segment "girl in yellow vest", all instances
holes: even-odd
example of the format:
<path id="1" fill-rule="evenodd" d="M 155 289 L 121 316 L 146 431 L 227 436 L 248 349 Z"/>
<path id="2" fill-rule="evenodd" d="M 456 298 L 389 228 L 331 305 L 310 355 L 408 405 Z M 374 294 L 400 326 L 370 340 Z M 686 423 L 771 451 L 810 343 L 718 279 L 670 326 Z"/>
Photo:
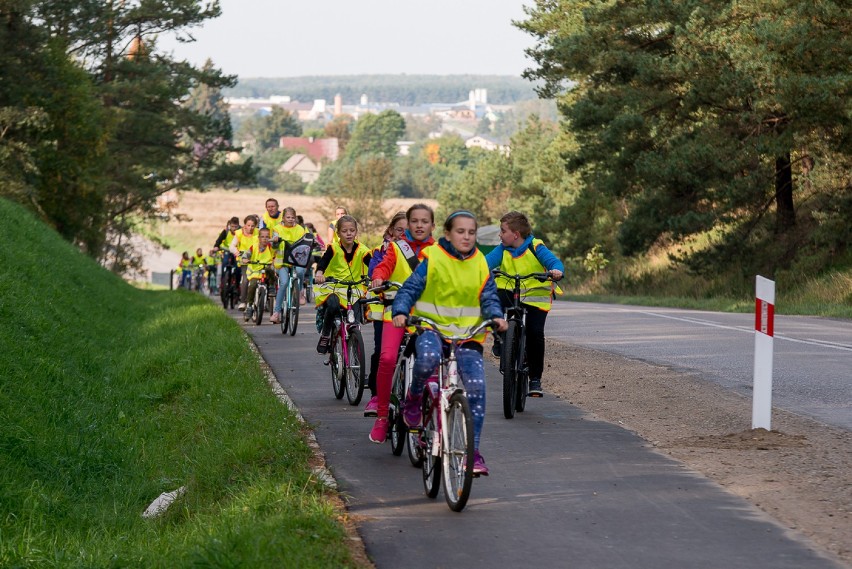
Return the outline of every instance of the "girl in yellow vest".
<path id="1" fill-rule="evenodd" d="M 374 267 L 371 286 L 377 287 L 387 280 L 404 283 L 422 259 L 424 250 L 435 243 L 432 234 L 435 226 L 433 209 L 425 204 L 419 203 L 411 206 L 406 212 L 407 230 L 393 241 L 386 250 L 383 259 Z M 399 350 L 404 334 L 404 329 L 395 328 L 391 322 L 391 312 L 389 307 L 384 311 L 380 353 L 376 377 L 376 398 L 369 401 L 365 410 L 365 415 L 377 417 L 369 436 L 370 441 L 380 444 L 385 441 L 389 425 L 388 416 L 393 374 Z M 397 292 L 389 290 L 385 295 L 386 299 L 392 300 Z"/>
<path id="2" fill-rule="evenodd" d="M 278 239 L 278 244 L 275 265 L 279 278 L 279 286 L 272 315 L 270 319 L 270 323 L 279 323 L 283 309 L 283 304 L 290 278 L 296 278 L 298 287 L 300 304 L 305 304 L 305 298 L 301 286 L 304 279 L 305 271 L 304 267 L 293 266 L 286 262 L 285 256 L 288 246 L 302 238 L 307 232 L 306 228 L 296 223 L 297 217 L 295 209 L 287 206 L 283 211 L 283 221 L 275 227 L 275 234 Z"/>
<path id="3" fill-rule="evenodd" d="M 244 218 L 244 226 L 236 232 L 234 237 L 231 241 L 229 251 L 238 259 L 238 269 L 246 265 L 250 257 L 250 250 L 258 241 L 258 228 L 257 230 L 258 218 L 254 215 L 249 215 Z M 242 311 L 246 309 L 246 302 L 248 282 L 244 270 L 240 282 L 240 302 L 237 308 Z"/>
<path id="4" fill-rule="evenodd" d="M 275 251 L 270 242 L 270 231 L 267 227 L 259 230 L 256 243 L 249 250 L 249 259 L 246 272 L 248 282 L 247 291 L 247 298 L 252 299 L 256 291 L 259 282 L 263 273 L 266 272 L 269 279 L 273 273 L 273 267 L 263 265 L 273 265 L 275 260 Z"/>
<path id="5" fill-rule="evenodd" d="M 490 269 L 498 268 L 510 274 L 550 273 L 554 279 L 559 280 L 564 274 L 564 265 L 544 244 L 542 240 L 534 238 L 528 218 L 522 212 L 510 211 L 501 218 L 500 231 L 501 243 L 485 257 Z M 529 397 L 543 397 L 541 378 L 543 373 L 545 350 L 545 324 L 547 315 L 551 307 L 554 294 L 562 294 L 562 290 L 553 282 L 541 282 L 536 279 L 527 279 L 521 283 L 521 304 L 526 307 L 526 350 L 529 375 Z M 496 280 L 499 295 L 504 308 L 513 305 L 512 292 L 514 288 L 514 281 L 500 275 Z M 502 349 L 499 335 L 495 335 L 493 352 L 498 358 Z"/>
<path id="6" fill-rule="evenodd" d="M 179 288 L 190 288 L 192 272 L 192 261 L 187 251 L 184 251 L 180 260 L 178 268 L 181 273 L 180 283 Z"/>
<path id="7" fill-rule="evenodd" d="M 371 364 L 368 379 L 368 386 L 372 396 L 364 410 L 364 416 L 368 417 L 377 415 L 379 397 L 376 381 L 380 360 L 385 307 L 380 304 L 370 304 L 368 318 L 373 322 L 374 336 L 374 350 L 371 356 Z M 372 279 L 376 268 L 386 255 L 388 250 L 395 241 L 403 237 L 407 228 L 407 217 L 405 212 L 399 211 L 392 217 L 383 237 L 383 243 L 372 250 L 372 255 L 367 275 Z"/>
<path id="8" fill-rule="evenodd" d="M 339 205 L 335 210 L 336 221 L 330 222 L 328 229 L 328 237 L 327 241 L 329 244 L 334 243 L 339 243 L 339 235 L 336 229 L 337 224 L 342 216 L 348 215 L 347 209 Z"/>
<path id="9" fill-rule="evenodd" d="M 320 286 L 329 276 L 341 280 L 353 281 L 366 276 L 371 255 L 369 248 L 355 240 L 357 233 L 357 222 L 352 216 L 344 215 L 338 219 L 336 226 L 339 243 L 331 243 L 317 265 L 314 282 Z M 332 290 L 327 287 L 317 287 L 315 291 L 317 311 L 317 327 L 321 334 L 316 351 L 321 354 L 328 353 L 330 339 L 334 318 L 340 314 L 341 304 L 346 302 L 346 287 L 336 287 Z M 360 294 L 365 294 L 366 285 L 360 287 Z"/>
<path id="10" fill-rule="evenodd" d="M 477 221 L 472 213 L 462 210 L 450 214 L 444 224 L 444 235 L 437 244 L 425 249 L 424 258 L 396 295 L 392 308 L 393 323 L 396 328 L 404 328 L 409 313 L 430 318 L 449 334 L 463 333 L 474 328 L 486 319 L 496 319 L 499 331 L 505 331 L 507 327 L 495 284 L 484 256 L 476 247 Z M 481 433 L 485 415 L 485 376 L 482 355 L 485 334 L 480 334 L 457 349 L 458 369 L 465 386 L 474 421 L 474 475 L 488 475 L 488 469 L 479 450 Z M 434 331 L 423 331 L 416 340 L 416 352 L 411 390 L 406 397 L 403 410 L 404 421 L 411 427 L 417 427 L 421 421 L 420 403 L 424 384 L 441 363 L 444 347 L 439 336 Z"/>

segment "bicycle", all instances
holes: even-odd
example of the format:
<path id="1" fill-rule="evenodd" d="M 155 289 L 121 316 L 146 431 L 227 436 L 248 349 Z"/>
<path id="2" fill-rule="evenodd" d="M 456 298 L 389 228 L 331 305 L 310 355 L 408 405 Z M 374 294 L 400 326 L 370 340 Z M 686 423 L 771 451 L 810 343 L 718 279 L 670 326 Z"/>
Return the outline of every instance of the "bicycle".
<path id="1" fill-rule="evenodd" d="M 223 261 L 222 270 L 222 276 L 220 290 L 220 298 L 225 309 L 233 309 L 237 304 L 239 297 L 239 283 L 241 274 L 239 268 L 232 263 L 225 264 Z"/>
<path id="2" fill-rule="evenodd" d="M 409 430 L 404 421 L 402 413 L 402 404 L 411 385 L 414 354 L 414 337 L 406 331 L 401 343 L 393 373 L 391 396 L 388 412 L 389 429 L 387 437 L 390 442 L 391 451 L 396 457 L 401 455 L 408 439 L 409 458 L 413 466 L 420 467 L 422 460 L 417 442 L 418 434 Z M 368 293 L 380 293 L 392 288 L 400 288 L 403 284 L 393 281 L 385 281 L 381 286 L 369 289 Z M 378 297 L 366 300 L 364 304 L 379 303 L 386 303 Z"/>
<path id="3" fill-rule="evenodd" d="M 273 263 L 252 263 L 253 266 L 260 267 L 261 275 L 255 293 L 254 297 L 246 307 L 244 314 L 244 321 L 248 321 L 254 319 L 255 325 L 261 325 L 263 314 L 266 306 L 269 302 L 270 290 L 274 288 L 274 272 L 266 269 L 273 267 Z M 274 303 L 274 295 L 271 297 Z"/>
<path id="4" fill-rule="evenodd" d="M 448 355 L 444 355 L 438 369 L 437 382 L 429 381 L 424 388 L 421 409 L 423 419 L 418 442 L 423 459 L 421 464 L 424 487 L 427 497 L 436 498 L 443 478 L 445 500 L 452 511 L 459 512 L 464 508 L 470 495 L 474 473 L 474 445 L 473 418 L 465 390 L 458 371 L 456 353 L 458 346 L 497 323 L 493 320 L 487 320 L 466 334 L 449 336 L 441 332 L 437 324 L 428 318 L 412 316 L 407 321 L 421 330 L 432 330 L 445 342 L 449 343 Z"/>
<path id="5" fill-rule="evenodd" d="M 335 284 L 347 287 L 346 306 L 341 306 L 341 314 L 335 318 L 330 344 L 329 358 L 325 365 L 331 365 L 332 385 L 336 399 L 342 399 L 344 392 L 350 405 L 358 405 L 362 398 L 365 385 L 364 344 L 360 329 L 363 319 L 363 299 L 352 301 L 352 292 L 355 287 L 370 282 L 367 277 L 352 281 L 346 281 L 328 277 L 323 284 Z"/>
<path id="6" fill-rule="evenodd" d="M 191 290 L 198 292 L 202 292 L 204 283 L 204 265 L 195 265 L 193 268 L 193 272 Z"/>
<path id="7" fill-rule="evenodd" d="M 528 388 L 529 374 L 526 362 L 526 320 L 527 308 L 521 304 L 521 281 L 530 278 L 537 278 L 540 282 L 553 281 L 553 277 L 548 273 L 533 273 L 526 275 L 511 275 L 499 269 L 493 269 L 492 274 L 514 280 L 513 295 L 513 304 L 506 310 L 508 327 L 506 331 L 500 358 L 499 370 L 503 377 L 503 412 L 506 419 L 512 419 L 516 411 L 522 413 L 525 409 L 525 403 L 528 396 Z"/>
<path id="8" fill-rule="evenodd" d="M 287 284 L 282 286 L 286 286 L 286 294 L 281 316 L 280 324 L 281 332 L 286 335 L 288 331 L 291 336 L 295 335 L 297 329 L 300 309 L 298 286 L 298 276 L 295 271 L 295 267 L 291 267 Z"/>

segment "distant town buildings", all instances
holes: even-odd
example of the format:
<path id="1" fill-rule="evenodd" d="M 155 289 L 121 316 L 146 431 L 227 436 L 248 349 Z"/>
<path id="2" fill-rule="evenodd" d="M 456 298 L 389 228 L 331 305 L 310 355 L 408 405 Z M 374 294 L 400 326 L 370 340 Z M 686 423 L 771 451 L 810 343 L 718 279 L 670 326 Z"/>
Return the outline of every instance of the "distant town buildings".
<path id="1" fill-rule="evenodd" d="M 440 132 L 431 133 L 430 138 L 447 134 L 456 134 L 465 139 L 467 148 L 475 147 L 496 151 L 508 152 L 508 145 L 477 134 L 482 121 L 486 119 L 492 125 L 500 120 L 504 112 L 511 109 L 511 105 L 492 105 L 488 103 L 488 94 L 486 88 L 476 88 L 469 91 L 468 100 L 451 103 L 435 103 L 407 106 L 392 102 L 371 102 L 366 93 L 361 95 L 357 104 L 346 104 L 340 93 L 334 96 L 333 105 L 329 106 L 325 99 L 317 99 L 310 103 L 295 101 L 288 96 L 276 95 L 264 98 L 225 98 L 231 111 L 245 114 L 270 113 L 273 107 L 279 107 L 292 113 L 301 121 L 328 122 L 341 115 L 349 115 L 357 119 L 366 114 L 375 114 L 391 108 L 405 117 L 427 118 L 432 117 L 441 118 Z M 321 169 L 322 163 L 337 160 L 340 150 L 336 139 L 305 139 L 286 137 L 281 139 L 281 147 L 290 149 L 308 158 L 313 166 L 309 166 L 304 160 L 290 164 L 291 171 L 304 171 L 306 176 L 314 168 Z M 397 141 L 399 155 L 408 155 L 412 141 Z"/>

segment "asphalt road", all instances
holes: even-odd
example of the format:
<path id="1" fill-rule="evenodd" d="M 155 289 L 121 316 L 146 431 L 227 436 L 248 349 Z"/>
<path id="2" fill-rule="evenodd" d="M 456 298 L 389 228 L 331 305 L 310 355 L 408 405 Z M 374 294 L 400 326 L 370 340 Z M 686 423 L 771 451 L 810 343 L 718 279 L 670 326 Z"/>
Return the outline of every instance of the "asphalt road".
<path id="1" fill-rule="evenodd" d="M 753 383 L 754 333 L 754 315 L 587 303 L 557 302 L 547 322 L 547 337 L 693 373 L 750 397 Z M 798 316 L 775 316 L 773 405 L 836 426 L 852 430 L 852 321 Z"/>
<path id="2" fill-rule="evenodd" d="M 780 526 L 761 511 L 712 482 L 652 449 L 642 439 L 616 425 L 592 419 L 576 407 L 552 397 L 528 401 L 527 410 L 510 421 L 501 417 L 499 373 L 492 365 L 487 365 L 489 402 L 481 449 L 491 470 L 491 476 L 475 479 L 471 498 L 463 513 L 450 512 L 442 497 L 432 501 L 423 494 L 420 470 L 412 467 L 405 455 L 393 457 L 388 444 L 375 445 L 366 438 L 373 421 L 362 416 L 363 403 L 355 408 L 333 397 L 329 371 L 315 351 L 317 336 L 313 326 L 313 310 L 306 310 L 297 336 L 283 336 L 277 326 L 245 326 L 284 388 L 312 427 L 359 527 L 367 552 L 378 568 L 493 567 L 545 567 L 657 569 L 664 567 L 697 568 L 819 568 L 842 567 L 819 553 L 799 535 Z"/>

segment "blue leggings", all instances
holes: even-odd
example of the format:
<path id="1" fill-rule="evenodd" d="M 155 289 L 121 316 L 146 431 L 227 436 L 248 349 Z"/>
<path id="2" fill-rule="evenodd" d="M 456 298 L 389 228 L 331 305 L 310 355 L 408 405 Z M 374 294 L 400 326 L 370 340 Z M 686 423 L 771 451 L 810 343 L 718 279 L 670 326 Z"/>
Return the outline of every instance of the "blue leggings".
<path id="1" fill-rule="evenodd" d="M 474 429 L 474 447 L 478 450 L 482 428 L 484 423 L 486 398 L 484 365 L 481 350 L 460 346 L 456 352 L 459 373 L 463 381 L 473 417 Z M 412 393 L 417 394 L 422 393 L 425 383 L 436 371 L 442 360 L 442 351 L 450 348 L 445 343 L 442 347 L 442 342 L 436 333 L 432 331 L 425 331 L 416 338 L 416 354 L 413 370 Z"/>
<path id="2" fill-rule="evenodd" d="M 279 286 L 274 305 L 273 312 L 279 313 L 283 312 L 283 306 L 286 296 L 289 283 L 289 278 L 297 278 L 297 293 L 301 291 L 303 281 L 305 273 L 305 269 L 301 267 L 284 266 L 278 269 L 279 281 Z M 298 304 L 300 299 L 298 297 L 292 300 Z"/>

